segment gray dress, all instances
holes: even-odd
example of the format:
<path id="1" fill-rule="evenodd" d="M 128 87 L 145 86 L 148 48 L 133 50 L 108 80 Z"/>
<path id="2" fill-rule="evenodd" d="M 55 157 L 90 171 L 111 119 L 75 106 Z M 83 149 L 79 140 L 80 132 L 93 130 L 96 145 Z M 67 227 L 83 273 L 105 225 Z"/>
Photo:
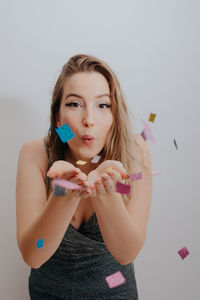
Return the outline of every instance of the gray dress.
<path id="1" fill-rule="evenodd" d="M 95 212 L 94 212 L 90 219 L 77 230 L 70 223 L 59 246 L 55 252 L 40 268 L 36 269 L 31 268 L 29 279 L 29 292 L 31 299 L 56 299 L 79 300 L 87 299 L 102 300 L 138 300 L 137 286 L 135 277 L 134 264 L 121 265 L 111 254 L 108 250 L 103 240 L 100 230 Z M 126 280 L 124 284 L 118 286 L 110 289 L 104 278 L 120 270 Z M 45 244 L 45 236 L 44 241 Z"/>

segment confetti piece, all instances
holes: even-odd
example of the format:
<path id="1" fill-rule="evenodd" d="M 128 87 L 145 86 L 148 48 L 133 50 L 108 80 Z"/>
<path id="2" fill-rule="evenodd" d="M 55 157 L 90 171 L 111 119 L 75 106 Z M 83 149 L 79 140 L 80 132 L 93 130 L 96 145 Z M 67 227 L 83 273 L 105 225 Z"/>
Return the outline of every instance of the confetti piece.
<path id="1" fill-rule="evenodd" d="M 113 167 L 109 167 L 105 169 L 104 172 L 109 171 L 107 170 L 113 169 Z"/>
<path id="2" fill-rule="evenodd" d="M 175 139 L 174 140 L 174 144 L 177 150 L 178 147 Z"/>
<path id="3" fill-rule="evenodd" d="M 183 247 L 183 248 L 178 251 L 178 252 L 182 259 L 183 259 L 190 254 L 189 253 L 189 252 L 187 248 L 185 247 Z"/>
<path id="4" fill-rule="evenodd" d="M 100 161 L 101 156 L 98 156 L 98 155 L 94 157 L 91 161 L 91 163 L 98 163 L 99 159 Z"/>
<path id="5" fill-rule="evenodd" d="M 121 272 L 122 271 L 119 271 L 115 273 L 106 277 L 105 279 L 110 289 L 120 285 L 124 284 L 126 280 Z"/>
<path id="6" fill-rule="evenodd" d="M 68 124 L 64 124 L 64 125 L 54 129 L 56 130 L 56 131 L 59 137 L 63 143 L 64 143 L 70 140 L 75 137 L 74 133 L 73 132 L 69 126 Z"/>
<path id="7" fill-rule="evenodd" d="M 67 180 L 63 179 L 53 179 L 52 182 L 53 188 L 54 186 L 55 185 L 68 189 L 72 190 L 77 189 L 81 189 L 81 186 Z"/>
<path id="8" fill-rule="evenodd" d="M 145 127 L 141 134 L 141 136 L 145 139 L 143 140 L 147 140 L 147 139 L 151 141 L 152 143 L 156 144 L 155 140 L 152 133 L 150 125 L 143 120 L 142 120 L 144 127 Z"/>
<path id="9" fill-rule="evenodd" d="M 138 180 L 142 179 L 142 172 L 137 173 L 133 174 L 132 174 L 128 177 L 130 177 L 130 180 Z"/>
<path id="10" fill-rule="evenodd" d="M 152 171 L 152 176 L 158 175 L 162 173 L 161 171 Z"/>
<path id="11" fill-rule="evenodd" d="M 80 160 L 79 159 L 76 163 L 76 164 L 81 165 L 83 165 L 87 163 L 87 162 Z"/>
<path id="12" fill-rule="evenodd" d="M 130 185 L 122 184 L 124 183 L 117 182 L 116 185 L 116 192 L 120 193 L 121 194 L 130 194 L 130 187 L 131 189 Z"/>
<path id="13" fill-rule="evenodd" d="M 37 240 L 37 247 L 38 249 L 44 246 L 44 239 L 39 239 L 41 240 Z"/>
<path id="14" fill-rule="evenodd" d="M 65 196 L 66 194 L 67 193 L 65 188 L 54 184 L 53 187 L 53 195 L 56 196 Z"/>
<path id="15" fill-rule="evenodd" d="M 154 122 L 156 115 L 157 114 L 151 113 L 150 112 L 149 120 L 147 121 Z"/>

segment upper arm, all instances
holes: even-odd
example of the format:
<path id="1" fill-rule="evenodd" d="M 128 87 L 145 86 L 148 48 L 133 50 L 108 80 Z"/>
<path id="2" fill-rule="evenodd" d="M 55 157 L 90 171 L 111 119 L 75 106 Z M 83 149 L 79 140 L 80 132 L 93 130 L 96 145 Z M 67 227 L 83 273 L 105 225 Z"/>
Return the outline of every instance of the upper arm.
<path id="1" fill-rule="evenodd" d="M 139 134 L 135 134 L 135 139 L 133 143 L 133 147 L 135 147 L 137 157 L 141 164 L 136 164 L 133 173 L 142 172 L 142 180 L 135 180 L 131 182 L 132 191 L 130 199 L 127 205 L 127 209 L 129 213 L 138 226 L 142 236 L 142 240 L 144 241 L 146 236 L 148 217 L 150 212 L 150 208 L 152 197 L 152 175 L 151 162 L 150 153 L 147 141 L 145 141 Z"/>
<path id="2" fill-rule="evenodd" d="M 41 157 L 37 158 L 40 156 L 37 144 L 35 141 L 30 141 L 23 145 L 19 152 L 17 173 L 16 184 L 16 206 L 17 228 L 17 242 L 20 249 L 20 242 L 23 235 L 41 211 L 47 199 L 46 190 L 45 184 L 40 166 Z"/>

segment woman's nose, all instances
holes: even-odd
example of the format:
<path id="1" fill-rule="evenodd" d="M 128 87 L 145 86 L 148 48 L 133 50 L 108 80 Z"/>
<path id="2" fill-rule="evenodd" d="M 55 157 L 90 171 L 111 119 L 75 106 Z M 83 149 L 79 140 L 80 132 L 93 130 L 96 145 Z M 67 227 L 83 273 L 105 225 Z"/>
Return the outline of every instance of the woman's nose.
<path id="1" fill-rule="evenodd" d="M 83 117 L 83 124 L 86 126 L 93 126 L 94 124 L 94 113 L 92 111 L 88 111 L 88 109 L 85 113 L 85 115 Z"/>

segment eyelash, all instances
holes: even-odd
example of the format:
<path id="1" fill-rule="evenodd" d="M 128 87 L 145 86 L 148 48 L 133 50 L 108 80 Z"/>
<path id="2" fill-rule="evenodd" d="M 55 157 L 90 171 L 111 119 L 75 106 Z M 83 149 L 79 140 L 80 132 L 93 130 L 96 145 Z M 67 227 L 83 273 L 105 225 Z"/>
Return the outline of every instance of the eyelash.
<path id="1" fill-rule="evenodd" d="M 76 102 L 70 102 L 72 103 L 64 104 L 69 107 L 71 106 L 76 107 L 78 106 L 74 106 L 71 104 L 80 104 Z M 99 105 L 105 105 L 108 107 L 106 108 L 111 108 L 111 105 L 110 105 L 106 103 L 102 103 Z"/>

